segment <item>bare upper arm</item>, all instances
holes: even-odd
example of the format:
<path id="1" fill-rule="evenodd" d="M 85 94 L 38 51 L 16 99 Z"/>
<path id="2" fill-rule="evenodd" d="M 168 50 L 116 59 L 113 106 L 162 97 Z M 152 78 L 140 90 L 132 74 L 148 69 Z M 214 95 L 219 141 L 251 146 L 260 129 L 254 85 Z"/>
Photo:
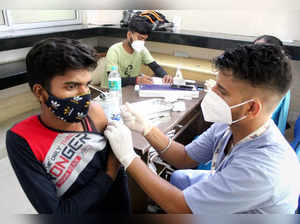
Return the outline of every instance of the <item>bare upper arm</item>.
<path id="1" fill-rule="evenodd" d="M 91 102 L 89 110 L 89 115 L 94 123 L 94 124 L 98 131 L 103 132 L 105 129 L 107 125 L 108 121 L 104 112 L 102 108 L 98 103 L 92 102 Z"/>

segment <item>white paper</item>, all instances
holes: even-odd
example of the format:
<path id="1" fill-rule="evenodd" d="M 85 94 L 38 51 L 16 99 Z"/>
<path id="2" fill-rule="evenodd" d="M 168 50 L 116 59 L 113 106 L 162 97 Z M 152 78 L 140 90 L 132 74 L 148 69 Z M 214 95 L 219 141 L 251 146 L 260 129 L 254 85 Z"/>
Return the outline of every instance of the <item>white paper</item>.
<path id="1" fill-rule="evenodd" d="M 152 77 L 153 84 L 163 84 L 162 78 L 158 77 Z"/>

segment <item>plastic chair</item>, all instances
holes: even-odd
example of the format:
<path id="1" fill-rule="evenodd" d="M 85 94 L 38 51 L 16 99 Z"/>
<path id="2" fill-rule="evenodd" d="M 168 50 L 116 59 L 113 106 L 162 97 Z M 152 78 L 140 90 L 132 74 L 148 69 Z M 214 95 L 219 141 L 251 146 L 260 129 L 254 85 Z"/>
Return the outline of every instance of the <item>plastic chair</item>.
<path id="1" fill-rule="evenodd" d="M 299 161 L 300 163 L 300 116 L 298 116 L 298 117 L 295 124 L 294 129 L 294 137 L 291 143 L 291 145 L 295 151 L 297 155 Z M 298 203 L 297 214 L 300 214 L 300 197 L 299 195 Z"/>
<path id="2" fill-rule="evenodd" d="M 288 114 L 290 102 L 290 89 L 285 96 L 282 99 L 275 110 L 272 115 L 272 119 L 273 119 L 275 123 L 278 127 L 283 135 L 284 135 L 286 127 Z"/>
<path id="3" fill-rule="evenodd" d="M 293 147 L 296 152 L 299 159 L 300 159 L 300 116 L 298 116 L 298 117 L 295 124 L 294 129 L 294 137 L 291 143 L 292 148 Z"/>
<path id="4" fill-rule="evenodd" d="M 299 195 L 298 203 L 298 207 L 296 213 L 296 214 L 300 214 L 300 197 Z"/>
<path id="5" fill-rule="evenodd" d="M 211 168 L 211 161 L 207 162 L 208 163 L 198 165 L 196 169 L 201 170 L 210 170 Z"/>

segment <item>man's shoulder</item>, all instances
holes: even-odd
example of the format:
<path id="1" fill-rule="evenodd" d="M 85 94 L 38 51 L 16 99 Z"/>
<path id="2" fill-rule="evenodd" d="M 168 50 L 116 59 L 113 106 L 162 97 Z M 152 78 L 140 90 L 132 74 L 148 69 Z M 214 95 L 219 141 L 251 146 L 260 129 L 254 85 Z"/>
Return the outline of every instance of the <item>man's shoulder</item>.
<path id="1" fill-rule="evenodd" d="M 11 128 L 8 132 L 12 132 L 7 136 L 7 141 L 20 141 L 21 144 L 26 142 L 30 149 L 34 154 L 37 159 L 42 162 L 53 140 L 56 138 L 57 134 L 44 126 L 37 115 L 29 117 L 28 118 L 18 123 Z"/>
<path id="2" fill-rule="evenodd" d="M 108 51 L 120 51 L 123 47 L 123 42 L 119 42 L 117 43 L 116 43 L 109 47 Z"/>
<path id="3" fill-rule="evenodd" d="M 286 139 L 282 134 L 272 119 L 269 122 L 269 125 L 267 129 L 262 135 L 257 138 L 257 144 L 260 143 L 266 147 L 268 147 L 275 149 L 286 151 L 286 149 L 292 150 L 291 146 L 290 145 Z"/>
<path id="4" fill-rule="evenodd" d="M 33 127 L 39 125 L 39 119 L 37 115 L 32 115 L 34 116 L 31 116 L 15 124 L 10 130 L 10 131 L 15 132 L 16 132 L 23 131 L 21 132 L 28 130 Z"/>
<path id="5" fill-rule="evenodd" d="M 271 169 L 271 167 L 275 167 L 279 170 L 282 164 L 286 164 L 293 165 L 293 163 L 298 163 L 296 155 L 294 151 L 290 145 L 285 138 L 278 129 L 275 124 L 271 120 L 270 125 L 266 131 L 261 135 L 257 137 L 250 141 L 243 143 L 237 148 L 237 152 L 236 156 L 241 159 L 243 158 L 246 161 L 255 165 L 260 164 L 260 167 Z"/>
<path id="6" fill-rule="evenodd" d="M 147 47 L 145 45 L 144 48 L 142 51 L 144 54 L 150 54 L 151 56 L 151 54 Z"/>
<path id="7" fill-rule="evenodd" d="M 41 141 L 42 142 L 46 139 L 50 138 L 54 139 L 58 134 L 55 130 L 51 130 L 42 124 L 38 116 L 39 115 L 34 115 L 18 123 L 11 128 L 10 131 L 16 134 L 24 139 L 29 142 L 37 142 Z"/>
<path id="8" fill-rule="evenodd" d="M 207 130 L 198 136 L 195 140 L 195 143 L 196 141 L 198 145 L 200 143 L 203 141 L 207 141 L 207 139 L 211 139 L 212 141 L 217 142 L 223 137 L 225 133 L 229 128 L 230 127 L 226 124 L 218 123 L 213 123 Z"/>
<path id="9" fill-rule="evenodd" d="M 210 128 L 212 128 L 216 130 L 225 130 L 229 128 L 229 125 L 224 123 L 213 123 Z"/>
<path id="10" fill-rule="evenodd" d="M 107 52 L 106 57 L 108 61 L 120 60 L 122 58 L 126 57 L 125 50 L 123 47 L 123 43 L 121 42 L 113 44 L 110 48 L 109 48 Z"/>
<path id="11" fill-rule="evenodd" d="M 141 52 L 142 57 L 146 58 L 148 60 L 152 61 L 153 60 L 154 62 L 154 58 L 152 56 L 150 51 L 145 47 L 144 48 Z"/>

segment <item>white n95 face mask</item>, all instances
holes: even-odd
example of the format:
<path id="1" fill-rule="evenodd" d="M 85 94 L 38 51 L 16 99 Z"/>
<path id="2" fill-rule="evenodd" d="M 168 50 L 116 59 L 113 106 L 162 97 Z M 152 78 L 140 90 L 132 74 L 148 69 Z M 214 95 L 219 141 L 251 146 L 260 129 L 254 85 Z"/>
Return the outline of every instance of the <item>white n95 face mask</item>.
<path id="1" fill-rule="evenodd" d="M 142 51 L 144 48 L 144 42 L 145 44 L 144 40 L 134 40 L 131 45 L 134 50 L 138 53 Z"/>
<path id="2" fill-rule="evenodd" d="M 205 121 L 210 122 L 216 122 L 221 123 L 232 124 L 242 120 L 246 118 L 248 116 L 244 116 L 234 121 L 232 121 L 232 116 L 231 109 L 234 108 L 238 107 L 249 102 L 253 101 L 253 99 L 248 100 L 244 102 L 230 107 L 220 96 L 213 91 L 208 91 L 204 98 L 202 102 L 201 103 L 201 107 Z"/>

